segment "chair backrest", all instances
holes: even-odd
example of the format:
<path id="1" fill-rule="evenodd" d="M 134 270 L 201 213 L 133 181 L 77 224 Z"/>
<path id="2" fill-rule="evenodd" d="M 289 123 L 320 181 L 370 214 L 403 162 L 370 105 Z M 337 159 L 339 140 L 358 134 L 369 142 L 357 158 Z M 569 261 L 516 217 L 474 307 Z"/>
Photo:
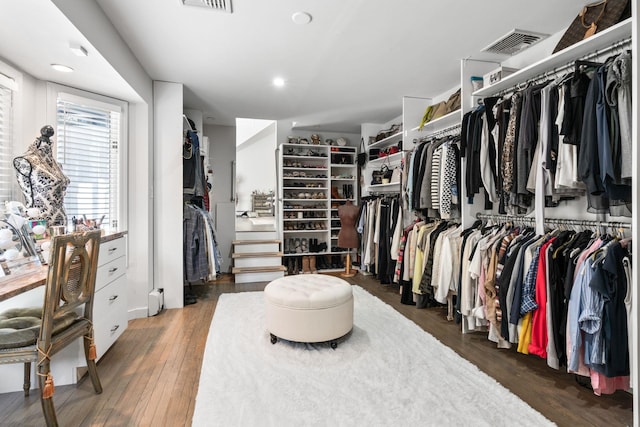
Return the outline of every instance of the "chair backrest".
<path id="1" fill-rule="evenodd" d="M 100 230 L 81 232 L 53 237 L 50 252 L 49 266 L 46 285 L 39 342 L 46 349 L 50 344 L 54 320 L 72 312 L 78 307 L 84 304 L 84 317 L 92 323 L 93 301 L 101 234 Z"/>

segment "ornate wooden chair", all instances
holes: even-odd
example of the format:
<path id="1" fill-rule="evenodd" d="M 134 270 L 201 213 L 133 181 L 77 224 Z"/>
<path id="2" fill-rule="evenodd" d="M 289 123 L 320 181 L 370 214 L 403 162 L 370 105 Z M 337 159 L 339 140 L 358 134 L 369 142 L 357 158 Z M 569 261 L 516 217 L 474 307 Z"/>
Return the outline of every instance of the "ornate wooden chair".
<path id="1" fill-rule="evenodd" d="M 29 394 L 30 384 L 31 362 L 36 363 L 36 370 L 39 380 L 42 407 L 47 426 L 58 426 L 52 398 L 54 392 L 53 381 L 50 369 L 50 360 L 53 355 L 77 339 L 82 337 L 88 372 L 96 392 L 101 394 L 102 388 L 98 375 L 95 361 L 96 353 L 93 341 L 93 302 L 100 241 L 100 230 L 53 237 L 52 241 L 43 307 L 11 309 L 0 314 L 0 364 L 13 363 L 24 363 L 24 387 L 25 397 Z"/>

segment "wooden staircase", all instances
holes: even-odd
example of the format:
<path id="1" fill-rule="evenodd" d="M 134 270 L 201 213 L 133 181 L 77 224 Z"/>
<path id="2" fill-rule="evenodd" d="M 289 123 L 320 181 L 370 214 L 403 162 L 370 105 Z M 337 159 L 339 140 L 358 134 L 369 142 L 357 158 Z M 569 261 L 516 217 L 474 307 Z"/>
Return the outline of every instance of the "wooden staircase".
<path id="1" fill-rule="evenodd" d="M 283 276 L 286 269 L 282 264 L 282 260 L 283 254 L 281 248 L 282 242 L 278 239 L 263 238 L 255 233 L 237 233 L 238 239 L 232 242 L 233 248 L 232 258 L 233 262 L 232 272 L 235 276 L 235 283 L 245 283 L 270 281 Z"/>

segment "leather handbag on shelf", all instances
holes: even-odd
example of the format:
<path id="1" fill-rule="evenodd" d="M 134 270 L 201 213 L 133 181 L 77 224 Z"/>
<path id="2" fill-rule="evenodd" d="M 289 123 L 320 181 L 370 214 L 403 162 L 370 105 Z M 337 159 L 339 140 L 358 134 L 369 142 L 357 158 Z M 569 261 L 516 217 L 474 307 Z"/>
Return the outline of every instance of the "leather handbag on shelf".
<path id="1" fill-rule="evenodd" d="M 385 172 L 386 165 L 382 165 L 384 166 L 379 170 L 376 170 L 372 171 L 372 178 L 371 185 L 376 185 L 384 183 L 382 182 Z"/>
<path id="2" fill-rule="evenodd" d="M 445 101 L 441 101 L 434 106 L 434 110 L 430 120 L 434 120 L 439 118 L 445 115 L 447 112 L 446 102 Z"/>
<path id="3" fill-rule="evenodd" d="M 392 174 L 390 179 L 390 183 L 400 183 L 401 181 L 402 169 L 399 167 L 397 167 L 393 169 Z"/>
<path id="4" fill-rule="evenodd" d="M 445 114 L 447 114 L 460 109 L 461 107 L 461 89 L 458 89 L 457 91 L 452 94 L 446 102 L 445 109 Z"/>
<path id="5" fill-rule="evenodd" d="M 614 25 L 630 17 L 631 15 L 631 4 L 629 0 L 601 0 L 594 3 L 588 4 L 584 6 L 578 15 L 569 26 L 564 34 L 554 49 L 553 53 L 564 49 L 574 44 Z"/>

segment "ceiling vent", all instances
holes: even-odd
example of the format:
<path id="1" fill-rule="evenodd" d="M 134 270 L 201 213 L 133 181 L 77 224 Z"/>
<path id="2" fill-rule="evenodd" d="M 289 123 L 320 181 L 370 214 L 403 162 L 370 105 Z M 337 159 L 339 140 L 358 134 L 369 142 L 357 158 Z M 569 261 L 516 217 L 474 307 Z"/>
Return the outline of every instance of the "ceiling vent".
<path id="1" fill-rule="evenodd" d="M 514 55 L 548 37 L 548 35 L 515 29 L 510 32 L 482 50 L 482 51 L 507 55 Z"/>
<path id="2" fill-rule="evenodd" d="M 182 3 L 187 6 L 197 6 L 220 11 L 228 13 L 232 13 L 231 0 L 182 0 Z"/>

